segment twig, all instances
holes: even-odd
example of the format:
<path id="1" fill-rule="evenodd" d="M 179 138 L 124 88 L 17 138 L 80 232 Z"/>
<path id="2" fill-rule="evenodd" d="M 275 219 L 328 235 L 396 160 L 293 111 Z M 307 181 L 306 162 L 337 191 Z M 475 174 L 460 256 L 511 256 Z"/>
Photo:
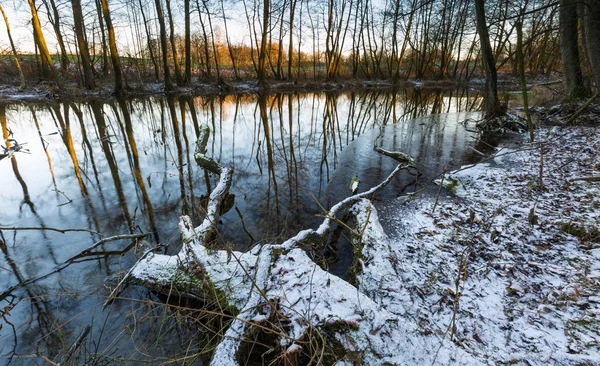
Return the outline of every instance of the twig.
<path id="1" fill-rule="evenodd" d="M 440 194 L 442 189 L 445 176 L 447 170 L 448 164 L 446 164 L 443 169 L 442 175 L 438 191 L 434 205 L 431 212 L 433 214 L 438 204 Z"/>
<path id="2" fill-rule="evenodd" d="M 148 254 L 152 253 L 156 248 L 152 248 L 152 249 L 147 250 L 140 258 L 131 268 L 126 274 L 119 282 L 116 287 L 112 290 L 110 294 L 104 303 L 102 307 L 102 310 L 116 297 L 122 292 L 121 287 L 122 284 L 126 282 L 126 281 L 130 276 L 131 274 L 138 264 L 148 256 Z"/>
<path id="3" fill-rule="evenodd" d="M 73 228 L 63 229 L 48 227 L 0 227 L 0 230 L 15 231 L 37 230 L 42 231 L 52 231 L 59 232 L 63 234 L 67 232 L 87 232 L 103 237 L 100 233 L 92 230 L 80 228 Z"/>
<path id="4" fill-rule="evenodd" d="M 93 244 L 93 245 L 83 250 L 78 254 L 66 260 L 65 263 L 84 256 L 97 247 L 107 242 L 119 240 L 130 239 L 137 239 L 145 237 L 152 233 L 142 233 L 140 234 L 130 234 L 118 235 L 106 238 L 101 239 Z"/>
<path id="5" fill-rule="evenodd" d="M 22 281 L 15 285 L 10 287 L 0 294 L 0 300 L 2 300 L 15 290 L 51 276 L 53 274 L 61 271 L 65 268 L 74 263 L 75 260 L 89 255 L 91 250 L 106 242 L 125 239 L 132 239 L 144 237 L 149 235 L 152 233 L 145 233 L 141 234 L 135 234 L 119 235 L 106 238 L 100 240 L 78 254 L 55 266 L 53 270 L 45 274 Z M 103 251 L 97 254 L 105 254 Z"/>
<path id="6" fill-rule="evenodd" d="M 452 317 L 450 322 L 445 332 L 444 333 L 439 346 L 432 362 L 432 366 L 434 365 L 439 353 L 448 334 L 450 331 L 450 340 L 454 337 L 456 325 L 456 317 L 458 310 L 459 306 L 459 302 L 461 294 L 461 277 L 464 276 L 465 280 L 462 284 L 462 288 L 464 289 L 464 282 L 466 281 L 466 277 L 467 258 L 466 253 L 469 248 L 465 248 L 461 255 L 458 265 L 457 273 L 457 277 L 455 280 L 455 295 L 453 307 Z"/>
<path id="7" fill-rule="evenodd" d="M 539 187 L 544 190 L 543 177 L 544 157 L 544 153 L 543 149 L 544 147 L 544 143 L 540 144 L 540 155 L 539 174 Z"/>
<path id="8" fill-rule="evenodd" d="M 57 207 L 63 206 L 69 204 L 73 202 L 73 200 L 68 197 L 63 191 L 56 189 L 54 191 L 60 194 L 66 198 L 67 200 L 67 202 L 60 204 L 57 205 Z"/>
<path id="9" fill-rule="evenodd" d="M 600 176 L 588 176 L 586 177 L 577 177 L 569 179 L 570 182 L 580 181 L 584 181 L 593 182 L 600 181 Z"/>
<path id="10" fill-rule="evenodd" d="M 469 149 L 470 149 L 477 154 L 481 156 L 485 156 L 484 157 L 487 155 L 483 153 L 473 147 L 469 146 L 468 145 Z"/>
<path id="11" fill-rule="evenodd" d="M 87 324 L 76 339 L 75 341 L 69 349 L 65 357 L 63 357 L 62 364 L 66 364 L 72 359 L 73 355 L 81 345 L 86 338 L 89 333 L 91 328 L 91 324 Z"/>
<path id="12" fill-rule="evenodd" d="M 49 364 L 49 365 L 54 366 L 60 366 L 60 364 L 55 363 L 45 356 L 41 356 L 42 360 Z"/>
<path id="13" fill-rule="evenodd" d="M 234 207 L 237 213 L 241 220 L 243 231 L 247 234 L 250 239 L 250 244 L 251 246 L 254 242 L 254 239 L 250 232 L 248 230 L 245 224 L 245 220 L 237 205 L 234 206 Z"/>
<path id="14" fill-rule="evenodd" d="M 573 122 L 577 116 L 578 117 L 600 94 L 600 92 L 596 92 L 593 96 L 586 101 L 573 115 L 569 117 L 569 118 L 566 122 L 567 125 Z"/>

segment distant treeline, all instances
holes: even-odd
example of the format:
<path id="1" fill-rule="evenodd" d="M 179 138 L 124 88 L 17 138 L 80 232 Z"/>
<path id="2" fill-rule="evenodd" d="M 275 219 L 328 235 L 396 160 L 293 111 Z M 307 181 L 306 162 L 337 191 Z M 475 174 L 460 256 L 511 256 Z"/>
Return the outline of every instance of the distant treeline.
<path id="1" fill-rule="evenodd" d="M 4 48 L 0 72 L 4 81 L 21 74 L 21 82 L 47 80 L 56 82 L 59 87 L 66 81 L 77 80 L 86 88 L 95 89 L 97 81 L 110 75 L 118 93 L 130 83 L 161 80 L 167 89 L 192 84 L 196 81 L 224 83 L 228 80 L 256 80 L 263 86 L 272 80 L 381 79 L 396 81 L 409 78 L 445 80 L 464 80 L 481 75 L 481 50 L 474 4 L 479 1 L 456 0 L 111 0 L 49 0 L 27 0 L 32 17 L 30 22 L 36 47 L 35 54 L 25 55 L 16 48 L 9 31 L 10 48 Z M 576 64 L 581 64 L 583 76 L 592 75 L 597 49 L 591 48 L 600 37 L 588 40 L 600 27 L 599 0 L 531 0 L 527 1 L 487 0 L 485 4 L 485 19 L 496 70 L 517 74 L 516 39 L 516 24 L 523 23 L 523 50 L 526 72 L 535 75 L 561 71 L 561 30 L 568 29 L 574 34 L 576 48 L 578 29 L 582 32 L 584 54 Z M 58 54 L 51 54 L 46 42 L 46 37 L 55 38 Z M 575 27 L 565 28 L 565 23 L 574 19 Z M 11 20 L 5 17 L 7 30 Z"/>

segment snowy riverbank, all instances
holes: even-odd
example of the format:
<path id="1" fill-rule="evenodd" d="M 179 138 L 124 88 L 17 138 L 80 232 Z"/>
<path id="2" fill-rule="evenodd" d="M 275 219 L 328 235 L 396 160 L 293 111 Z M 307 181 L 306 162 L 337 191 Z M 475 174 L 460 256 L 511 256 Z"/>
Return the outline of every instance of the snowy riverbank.
<path id="1" fill-rule="evenodd" d="M 318 357 L 322 364 L 350 365 L 356 362 L 367 365 L 484 364 L 599 364 L 600 256 L 598 233 L 600 197 L 598 183 L 600 136 L 598 129 L 579 127 L 567 129 L 537 130 L 535 144 L 524 143 L 517 149 L 502 148 L 486 162 L 462 168 L 445 176 L 446 186 L 457 194 L 440 198 L 436 205 L 435 198 L 403 197 L 377 210 L 367 198 L 367 192 L 354 196 L 335 206 L 318 230 L 305 230 L 283 243 L 258 246 L 246 253 L 207 250 L 204 245 L 206 228 L 213 219 L 211 215 L 195 230 L 185 218 L 180 225 L 185 247 L 177 256 L 152 255 L 140 262 L 131 275 L 151 286 L 190 286 L 191 291 L 225 295 L 221 300 L 237 314 L 215 351 L 211 365 L 235 364 L 245 360 L 244 349 L 265 334 L 275 335 L 269 357 L 290 364 L 302 364 Z M 352 271 L 357 287 L 323 270 L 299 247 L 325 238 L 341 207 L 353 203 L 351 210 L 356 220 L 353 239 L 358 260 Z M 208 280 L 186 282 L 180 271 Z M 540 152 L 544 163 L 540 169 Z"/>
<path id="2" fill-rule="evenodd" d="M 537 130 L 535 144 L 524 143 L 518 150 L 501 149 L 493 160 L 452 173 L 444 179 L 456 193 L 455 198 L 441 198 L 433 215 L 433 201 L 423 202 L 403 198 L 381 210 L 382 223 L 388 232 L 390 253 L 376 248 L 365 248 L 365 272 L 362 276 L 361 291 L 368 293 L 388 311 L 415 322 L 422 336 L 447 342 L 451 339 L 473 356 L 473 362 L 540 364 L 600 364 L 600 249 L 598 229 L 600 220 L 600 133 L 596 128 L 577 127 L 568 129 Z M 542 187 L 540 183 L 540 141 L 546 141 L 543 145 Z M 421 352 L 436 352 L 435 347 Z"/>

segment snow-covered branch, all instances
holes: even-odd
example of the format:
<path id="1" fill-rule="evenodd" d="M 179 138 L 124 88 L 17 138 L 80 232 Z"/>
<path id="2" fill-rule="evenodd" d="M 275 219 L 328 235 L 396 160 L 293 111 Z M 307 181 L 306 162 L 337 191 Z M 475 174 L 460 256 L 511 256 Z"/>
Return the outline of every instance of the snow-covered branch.
<path id="1" fill-rule="evenodd" d="M 212 365 L 239 365 L 239 351 L 244 341 L 253 330 L 266 327 L 259 324 L 266 322 L 278 335 L 279 341 L 272 346 L 283 352 L 293 353 L 306 344 L 313 329 L 336 338 L 345 352 L 360 353 L 365 363 L 378 364 L 382 362 L 422 364 L 433 361 L 433 354 L 408 351 L 399 358 L 398 349 L 413 349 L 423 340 L 417 336 L 416 326 L 383 309 L 370 297 L 349 283 L 323 270 L 298 245 L 304 242 L 324 242 L 341 210 L 352 207 L 351 212 L 357 219 L 362 247 L 386 245 L 386 237 L 378 221 L 377 211 L 368 199 L 387 184 L 402 170 L 413 166 L 412 158 L 401 164 L 380 184 L 365 192 L 351 196 L 333 206 L 317 230 L 304 230 L 281 244 L 264 244 L 244 253 L 224 250 L 208 250 L 207 246 L 219 216 L 219 208 L 230 187 L 232 170 L 219 164 L 205 154 L 206 135 L 209 131 L 205 126 L 195 156 L 199 165 L 219 176 L 219 182 L 210 195 L 205 218 L 199 226 L 194 227 L 189 216 L 181 217 L 179 225 L 183 243 L 181 251 L 175 257 L 151 253 L 137 263 L 130 273 L 130 277 L 158 291 L 172 291 L 175 287 L 176 293 L 216 302 L 236 315 L 228 327 L 213 356 Z M 462 353 L 451 344 L 442 348 L 438 360 L 462 357 Z M 277 327 L 274 323 L 287 325 Z M 268 319 L 279 319 L 275 323 Z"/>

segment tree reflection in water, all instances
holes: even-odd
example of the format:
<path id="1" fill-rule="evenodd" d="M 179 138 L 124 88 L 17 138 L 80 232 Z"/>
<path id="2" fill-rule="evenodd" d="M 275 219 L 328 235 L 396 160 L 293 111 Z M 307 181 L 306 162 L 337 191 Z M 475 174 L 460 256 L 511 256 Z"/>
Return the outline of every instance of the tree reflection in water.
<path id="1" fill-rule="evenodd" d="M 431 91 L 415 89 L 392 92 L 330 92 L 307 94 L 235 95 L 209 97 L 153 98 L 101 102 L 0 106 L 4 146 L 8 145 L 10 130 L 19 143 L 28 142 L 31 154 L 17 154 L 1 161 L 0 225 L 66 228 L 84 228 L 107 235 L 140 232 L 153 232 L 145 246 L 163 245 L 171 253 L 178 250 L 178 215 L 191 214 L 196 221 L 203 216 L 203 206 L 216 178 L 192 163 L 195 144 L 204 123 L 211 127 L 207 154 L 235 170 L 230 195 L 218 226 L 217 244 L 243 250 L 256 241 L 279 241 L 321 221 L 317 215 L 325 208 L 349 195 L 348 183 L 355 174 L 361 178 L 360 190 L 366 190 L 386 176 L 395 164 L 390 159 L 372 152 L 377 135 L 384 134 L 376 143 L 389 150 L 401 150 L 412 155 L 428 175 L 411 189 L 420 189 L 451 160 L 458 164 L 468 157 L 469 134 L 454 120 L 447 118 L 410 119 L 437 113 L 469 111 L 479 106 L 481 98 L 467 90 Z M 95 351 L 129 356 L 128 347 L 148 341 L 138 332 L 157 326 L 151 322 L 144 324 L 129 317 L 135 307 L 150 306 L 116 304 L 115 311 L 99 312 L 107 292 L 103 282 L 107 276 L 130 268 L 137 257 L 131 253 L 124 256 L 106 256 L 69 267 L 53 276 L 0 297 L 0 309 L 10 303 L 10 312 L 4 315 L 5 327 L 0 330 L 0 353 L 5 361 L 14 353 L 53 356 L 66 347 L 85 324 L 102 323 L 101 332 L 93 328 L 90 337 Z M 91 245 L 96 235 L 82 232 L 63 234 L 54 232 L 2 230 L 1 242 L 0 293 L 10 286 L 51 271 L 54 266 Z M 380 199 L 399 195 L 416 177 L 408 176 L 394 180 Z M 170 352 L 163 346 L 137 354 L 140 359 Z M 128 292 L 130 297 L 155 299 L 153 295 L 139 289 Z M 128 244 L 115 242 L 102 248 L 112 252 Z M 133 335 L 123 334 L 123 326 L 138 325 Z M 9 328 L 8 321 L 16 328 L 16 340 Z M 113 345 L 118 338 L 118 351 Z"/>

